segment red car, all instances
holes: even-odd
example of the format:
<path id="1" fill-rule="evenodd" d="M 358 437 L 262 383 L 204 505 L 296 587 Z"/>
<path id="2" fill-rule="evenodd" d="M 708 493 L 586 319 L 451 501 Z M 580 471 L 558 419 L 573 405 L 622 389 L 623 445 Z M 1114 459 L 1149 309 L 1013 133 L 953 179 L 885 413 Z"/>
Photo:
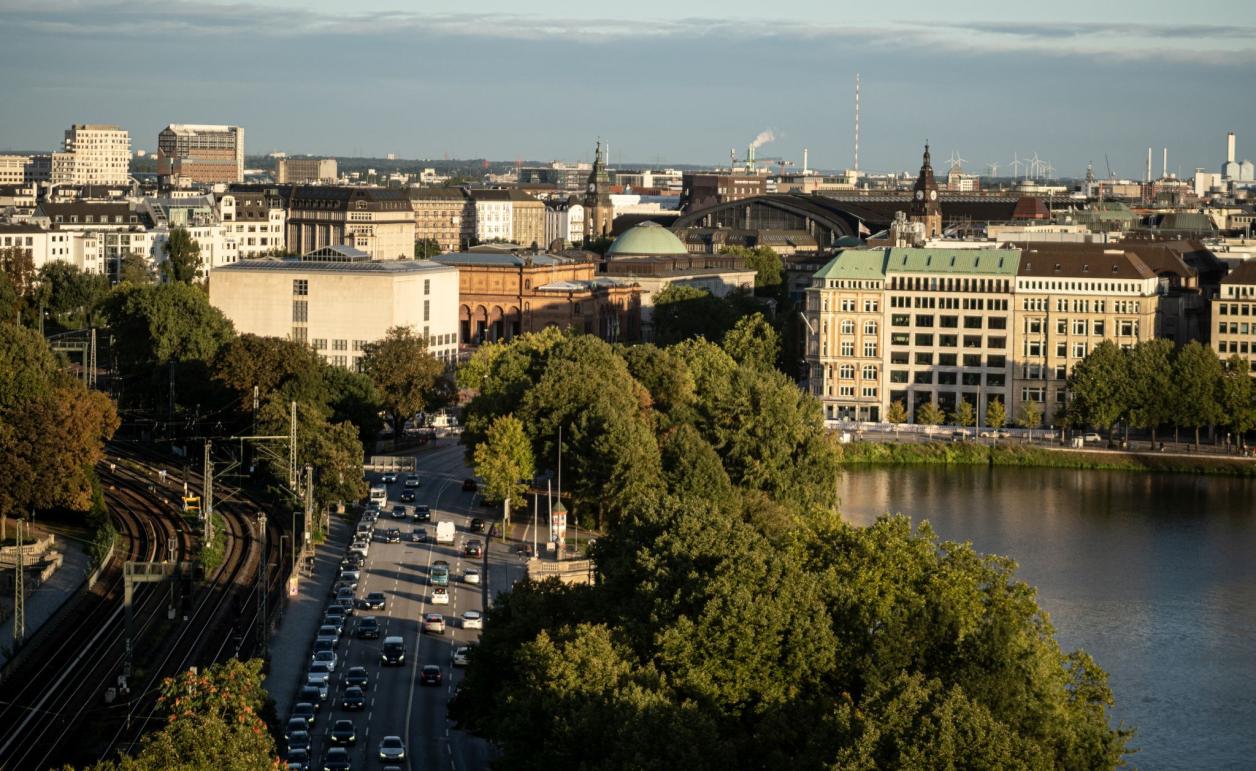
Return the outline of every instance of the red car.
<path id="1" fill-rule="evenodd" d="M 442 673 L 439 667 L 435 665 L 426 665 L 421 669 L 420 678 L 421 685 L 440 685 L 442 681 Z"/>

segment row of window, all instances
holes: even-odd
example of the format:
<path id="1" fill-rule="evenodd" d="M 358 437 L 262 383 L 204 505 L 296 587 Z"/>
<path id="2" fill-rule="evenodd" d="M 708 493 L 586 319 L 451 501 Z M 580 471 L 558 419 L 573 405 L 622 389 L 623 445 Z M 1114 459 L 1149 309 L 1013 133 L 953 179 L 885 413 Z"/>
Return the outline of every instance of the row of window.
<path id="1" fill-rule="evenodd" d="M 913 345 L 917 347 L 934 347 L 936 337 L 937 347 L 958 347 L 960 343 L 960 336 L 948 334 L 935 335 L 927 333 L 917 333 L 913 335 L 904 332 L 891 334 L 891 345 L 898 346 Z M 962 340 L 963 348 L 983 348 L 983 337 L 979 335 L 963 335 Z M 1006 349 L 1006 336 L 989 336 L 985 338 L 985 347 L 996 349 Z"/>
<path id="2" fill-rule="evenodd" d="M 1042 357 L 1048 349 L 1044 341 L 1028 340 L 1024 344 L 1024 355 L 1031 357 Z M 1084 358 L 1089 350 L 1087 342 L 1074 342 L 1071 349 L 1073 358 Z M 1069 344 L 1064 341 L 1057 341 L 1055 345 L 1055 357 L 1060 358 L 1066 358 L 1069 354 Z"/>
<path id="3" fill-rule="evenodd" d="M 1256 311 L 1253 311 L 1254 306 L 1244 303 L 1240 304 L 1232 303 L 1218 303 L 1218 315 L 1240 315 L 1245 316 L 1252 315 L 1256 315 Z"/>
<path id="4" fill-rule="evenodd" d="M 845 397 L 853 398 L 856 393 L 856 387 L 852 385 L 840 385 L 838 388 L 838 396 Z M 864 386 L 862 389 L 862 396 L 866 398 L 877 398 L 879 389 L 875 386 Z M 831 390 L 830 388 L 830 395 L 832 395 Z"/>
<path id="5" fill-rule="evenodd" d="M 1246 335 L 1250 333 L 1256 333 L 1256 324 L 1232 322 L 1220 322 L 1218 326 L 1218 334 L 1241 334 Z"/>
<path id="6" fill-rule="evenodd" d="M 986 356 L 979 354 L 966 354 L 960 355 L 953 353 L 936 353 L 925 351 L 892 351 L 890 357 L 890 363 L 897 365 L 906 365 L 913 362 L 917 365 L 951 367 L 962 366 L 966 368 L 976 368 L 984 366 L 999 369 L 1006 366 L 1006 356 L 994 354 Z"/>
<path id="7" fill-rule="evenodd" d="M 915 314 L 914 321 L 916 327 L 933 328 L 936 320 L 938 326 L 942 328 L 958 328 L 960 323 L 960 317 L 953 315 L 943 315 L 936 317 L 931 314 Z M 989 329 L 1007 329 L 1007 318 L 1000 316 L 985 317 L 977 316 L 963 316 L 963 325 L 964 329 L 982 329 L 984 323 Z M 913 318 L 908 314 L 892 314 L 891 319 L 891 325 L 895 327 L 906 327 L 911 326 Z"/>
<path id="8" fill-rule="evenodd" d="M 890 370 L 890 382 L 894 384 L 904 384 L 909 383 L 930 385 L 935 383 L 939 385 L 955 385 L 1001 387 L 1007 383 L 1004 373 L 956 372 L 924 370 L 911 372 L 903 370 Z"/>
<path id="9" fill-rule="evenodd" d="M 902 277 L 896 276 L 890 278 L 890 290 L 965 292 L 990 292 L 1007 293 L 1011 291 L 1011 281 L 1006 279 L 974 278 L 960 278 L 929 276 Z"/>
<path id="10" fill-rule="evenodd" d="M 1218 352 L 1224 354 L 1243 354 L 1256 353 L 1256 343 L 1249 344 L 1247 341 L 1218 341 L 1217 346 Z M 1253 362 L 1253 369 L 1256 370 L 1256 362 Z"/>

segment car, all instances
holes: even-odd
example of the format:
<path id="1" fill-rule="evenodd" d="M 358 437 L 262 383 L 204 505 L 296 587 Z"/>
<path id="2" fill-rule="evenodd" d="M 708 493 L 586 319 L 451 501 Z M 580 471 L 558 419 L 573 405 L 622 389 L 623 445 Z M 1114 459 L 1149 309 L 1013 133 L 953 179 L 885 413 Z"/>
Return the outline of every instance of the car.
<path id="1" fill-rule="evenodd" d="M 354 666 L 347 669 L 345 674 L 344 681 L 347 686 L 353 686 L 365 689 L 369 686 L 369 675 L 365 666 Z"/>
<path id="2" fill-rule="evenodd" d="M 331 602 L 325 610 L 322 625 L 338 624 L 343 626 L 345 614 L 343 606 L 335 602 Z"/>
<path id="3" fill-rule="evenodd" d="M 335 672 L 337 661 L 337 656 L 334 650 L 321 650 L 314 653 L 312 659 L 315 664 L 324 663 L 328 665 L 330 672 Z"/>
<path id="4" fill-rule="evenodd" d="M 437 586 L 433 588 L 432 596 L 431 600 L 432 604 L 449 605 L 449 597 L 448 590 L 444 587 Z"/>
<path id="5" fill-rule="evenodd" d="M 327 624 L 320 626 L 317 635 L 319 637 L 329 637 L 338 638 L 342 633 L 342 628 L 338 625 Z"/>
<path id="6" fill-rule="evenodd" d="M 297 698 L 299 702 L 312 703 L 317 711 L 321 707 L 321 702 L 327 698 L 327 688 L 324 686 L 303 685 L 298 692 Z"/>
<path id="7" fill-rule="evenodd" d="M 482 555 L 483 549 L 482 543 L 479 540 L 473 539 L 467 541 L 464 545 L 464 555 L 470 557 L 478 557 Z"/>
<path id="8" fill-rule="evenodd" d="M 420 674 L 420 685 L 440 685 L 442 681 L 442 674 L 440 668 L 435 665 L 426 665 L 422 667 Z"/>
<path id="9" fill-rule="evenodd" d="M 469 664 L 470 654 L 470 648 L 467 646 L 461 646 L 454 651 L 452 661 L 454 666 L 463 667 L 467 666 Z"/>
<path id="10" fill-rule="evenodd" d="M 407 518 L 408 514 L 406 505 L 394 505 L 391 511 L 391 516 L 395 519 L 403 520 Z"/>
<path id="11" fill-rule="evenodd" d="M 408 474 L 404 481 L 404 487 L 409 488 L 418 488 L 421 484 L 419 476 L 416 474 Z"/>
<path id="12" fill-rule="evenodd" d="M 380 512 L 379 508 L 372 507 L 364 510 L 362 517 L 362 521 L 373 525 L 378 519 Z"/>
<path id="13" fill-rule="evenodd" d="M 315 720 L 317 712 L 317 708 L 313 702 L 298 702 L 294 707 L 290 717 L 295 718 L 302 718 L 306 720 L 307 725 L 306 730 L 309 730 L 310 725 Z"/>
<path id="14" fill-rule="evenodd" d="M 426 543 L 428 536 L 427 531 L 423 528 L 417 527 L 411 531 L 411 541 L 418 543 Z"/>
<path id="15" fill-rule="evenodd" d="M 474 568 L 465 568 L 463 575 L 463 581 L 468 584 L 475 584 L 477 585 L 481 583 L 481 576 L 479 570 Z"/>
<path id="16" fill-rule="evenodd" d="M 397 528 L 392 528 L 384 532 L 384 541 L 387 543 L 401 543 L 401 531 Z"/>
<path id="17" fill-rule="evenodd" d="M 1095 443 L 1102 442 L 1103 439 L 1100 434 L 1093 432 L 1090 432 L 1083 434 L 1082 439 L 1084 443 Z"/>
<path id="18" fill-rule="evenodd" d="M 951 434 L 952 438 L 957 440 L 966 439 L 972 436 L 972 432 L 967 429 L 962 428 L 952 431 Z"/>
<path id="19" fill-rule="evenodd" d="M 318 653 L 324 651 L 334 652 L 336 647 L 337 638 L 333 636 L 322 636 L 315 639 L 311 653 L 311 661 L 317 660 L 313 657 Z"/>
<path id="20" fill-rule="evenodd" d="M 306 771 L 309 767 L 309 754 L 307 749 L 294 749 L 288 751 L 285 757 L 286 768 L 290 771 Z"/>
<path id="21" fill-rule="evenodd" d="M 363 566 L 365 562 L 365 558 L 358 554 L 349 554 L 341 560 L 341 570 L 360 570 Z"/>
<path id="22" fill-rule="evenodd" d="M 355 538 L 368 538 L 372 535 L 374 527 L 374 523 L 363 521 L 356 526 L 354 534 Z"/>
<path id="23" fill-rule="evenodd" d="M 307 730 L 296 730 L 288 734 L 285 739 L 289 752 L 296 750 L 305 750 L 308 752 L 310 745 L 310 736 Z"/>
<path id="24" fill-rule="evenodd" d="M 285 738 L 291 737 L 294 732 L 308 732 L 310 725 L 310 721 L 304 717 L 293 716 L 288 721 L 285 728 Z"/>
<path id="25" fill-rule="evenodd" d="M 335 722 L 329 734 L 330 741 L 334 744 L 341 745 L 348 745 L 353 746 L 356 742 L 356 730 L 352 721 L 347 719 L 340 719 Z"/>
<path id="26" fill-rule="evenodd" d="M 355 631 L 357 639 L 378 639 L 380 635 L 380 626 L 375 616 L 367 616 L 358 621 Z"/>
<path id="27" fill-rule="evenodd" d="M 333 602 L 331 607 L 340 607 L 346 616 L 353 613 L 355 599 L 351 596 L 343 596 L 341 597 L 337 597 Z"/>
<path id="28" fill-rule="evenodd" d="M 365 560 L 369 552 L 369 543 L 363 542 L 354 542 L 349 548 L 349 553 L 359 555 Z"/>
<path id="29" fill-rule="evenodd" d="M 337 580 L 333 587 L 333 592 L 337 597 L 343 592 L 347 592 L 351 594 L 356 590 L 357 583 L 352 581 L 347 581 Z"/>
<path id="30" fill-rule="evenodd" d="M 399 736 L 385 736 L 381 741 L 379 747 L 379 759 L 382 761 L 404 761 L 406 756 L 404 744 Z"/>
<path id="31" fill-rule="evenodd" d="M 483 616 L 479 611 L 473 610 L 467 610 L 462 615 L 462 627 L 465 629 L 475 629 L 479 630 L 483 628 Z"/>
<path id="32" fill-rule="evenodd" d="M 449 581 L 449 566 L 447 562 L 443 560 L 438 560 L 433 563 L 430 573 L 430 584 L 437 586 L 447 586 Z"/>
<path id="33" fill-rule="evenodd" d="M 436 634 L 443 634 L 445 630 L 445 621 L 443 616 L 438 613 L 429 613 L 424 615 L 422 624 L 424 632 Z"/>
<path id="34" fill-rule="evenodd" d="M 399 496 L 400 500 L 404 503 L 414 503 L 416 498 L 415 493 L 411 490 L 405 490 Z"/>
<path id="35" fill-rule="evenodd" d="M 341 707 L 346 710 L 361 710 L 365 709 L 366 703 L 366 698 L 364 692 L 360 686 L 349 686 L 345 690 L 341 698 Z"/>
<path id="36" fill-rule="evenodd" d="M 389 636 L 384 639 L 381 654 L 381 660 L 384 665 L 392 665 L 399 666 L 404 664 L 405 658 L 405 647 L 403 638 L 399 636 Z"/>
<path id="37" fill-rule="evenodd" d="M 330 673 L 325 670 L 313 671 L 308 672 L 305 684 L 325 688 L 329 687 Z"/>
<path id="38" fill-rule="evenodd" d="M 478 490 L 478 483 L 476 479 L 472 478 L 465 478 L 462 483 L 462 491 L 475 492 Z"/>
<path id="39" fill-rule="evenodd" d="M 343 614 L 333 614 L 329 612 L 325 614 L 321 622 L 320 629 L 325 628 L 335 628 L 338 634 L 343 634 Z"/>
<path id="40" fill-rule="evenodd" d="M 470 520 L 469 527 L 470 532 L 478 533 L 483 532 L 485 524 L 484 518 L 475 517 Z"/>
<path id="41" fill-rule="evenodd" d="M 364 608 L 375 610 L 383 610 L 386 605 L 386 596 L 381 592 L 370 592 L 362 599 L 361 603 Z"/>
<path id="42" fill-rule="evenodd" d="M 425 504 L 419 504 L 414 507 L 414 518 L 418 521 L 430 521 L 431 517 L 431 509 L 429 505 Z"/>
<path id="43" fill-rule="evenodd" d="M 393 473 L 386 473 L 381 476 L 381 481 L 386 484 L 389 484 L 397 482 L 398 478 L 397 474 Z"/>
<path id="44" fill-rule="evenodd" d="M 328 750 L 324 756 L 323 765 L 324 771 L 350 771 L 352 767 L 351 761 L 348 749 L 344 747 L 333 747 Z"/>
<path id="45" fill-rule="evenodd" d="M 333 669 L 331 665 L 325 661 L 316 661 L 311 665 L 307 675 L 307 683 L 329 682 Z"/>

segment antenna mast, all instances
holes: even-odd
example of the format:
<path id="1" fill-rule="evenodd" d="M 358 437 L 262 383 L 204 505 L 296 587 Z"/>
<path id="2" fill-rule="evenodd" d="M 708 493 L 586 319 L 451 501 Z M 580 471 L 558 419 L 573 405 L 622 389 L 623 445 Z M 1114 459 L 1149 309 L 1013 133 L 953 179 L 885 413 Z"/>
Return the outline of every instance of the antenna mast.
<path id="1" fill-rule="evenodd" d="M 856 173 L 859 169 L 859 141 L 860 119 L 860 76 L 857 71 L 855 79 L 855 101 L 854 124 L 853 168 Z"/>

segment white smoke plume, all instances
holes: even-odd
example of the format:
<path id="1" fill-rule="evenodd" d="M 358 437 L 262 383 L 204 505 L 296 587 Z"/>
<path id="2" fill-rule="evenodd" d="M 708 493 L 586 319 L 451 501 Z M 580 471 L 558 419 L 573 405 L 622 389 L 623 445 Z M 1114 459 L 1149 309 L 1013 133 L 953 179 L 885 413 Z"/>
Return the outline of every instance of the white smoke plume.
<path id="1" fill-rule="evenodd" d="M 756 149 L 767 143 L 774 141 L 776 137 L 771 129 L 760 132 L 750 144 L 751 147 Z"/>

